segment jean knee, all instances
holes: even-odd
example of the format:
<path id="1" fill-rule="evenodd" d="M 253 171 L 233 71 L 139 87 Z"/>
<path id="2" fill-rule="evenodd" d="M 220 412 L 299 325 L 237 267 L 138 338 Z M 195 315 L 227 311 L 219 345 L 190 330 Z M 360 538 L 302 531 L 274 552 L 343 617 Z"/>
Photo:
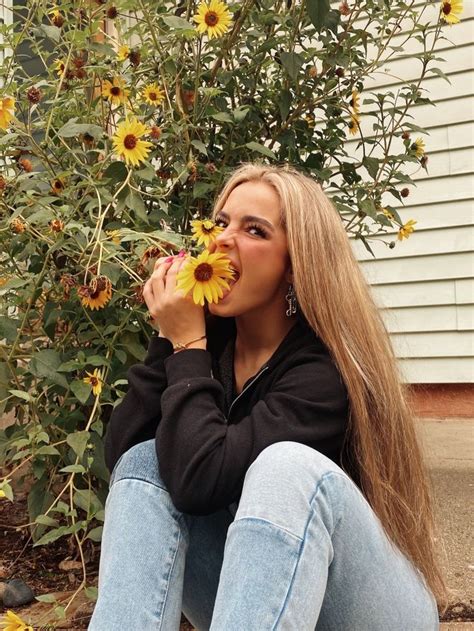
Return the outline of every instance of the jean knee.
<path id="1" fill-rule="evenodd" d="M 113 470 L 110 481 L 110 486 L 119 480 L 124 479 L 138 479 L 146 481 L 161 487 L 165 488 L 159 472 L 159 466 L 154 438 L 135 445 L 125 452 L 118 460 Z"/>
<path id="2" fill-rule="evenodd" d="M 290 441 L 283 441 L 271 445 L 262 451 L 249 468 L 245 477 L 238 510 L 235 519 L 246 518 L 262 519 L 274 523 L 298 536 L 303 537 L 305 525 L 314 508 L 313 501 L 321 480 L 334 477 L 348 477 L 338 465 L 316 450 L 303 444 Z"/>

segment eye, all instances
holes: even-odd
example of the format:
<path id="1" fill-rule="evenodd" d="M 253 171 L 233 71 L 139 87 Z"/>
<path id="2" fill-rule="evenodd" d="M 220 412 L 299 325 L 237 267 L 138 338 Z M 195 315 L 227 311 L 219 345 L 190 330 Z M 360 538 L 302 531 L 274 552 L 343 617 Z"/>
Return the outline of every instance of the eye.
<path id="1" fill-rule="evenodd" d="M 248 226 L 248 230 L 256 230 L 258 235 L 259 236 L 263 238 L 267 238 L 267 234 L 265 230 L 261 228 L 258 224 L 249 224 Z"/>

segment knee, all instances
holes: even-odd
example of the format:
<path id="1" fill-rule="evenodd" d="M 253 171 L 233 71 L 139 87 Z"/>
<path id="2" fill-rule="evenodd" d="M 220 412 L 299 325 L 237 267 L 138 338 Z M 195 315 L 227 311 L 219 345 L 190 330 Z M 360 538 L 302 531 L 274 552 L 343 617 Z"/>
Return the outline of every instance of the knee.
<path id="1" fill-rule="evenodd" d="M 312 485 L 327 472 L 332 471 L 343 473 L 341 469 L 331 460 L 317 450 L 300 443 L 289 441 L 282 441 L 271 445 L 263 450 L 249 468 L 246 477 L 258 484 L 268 478 L 274 481 L 275 485 L 286 484 L 296 484 L 300 486 L 303 480 L 310 480 Z"/>
<path id="2" fill-rule="evenodd" d="M 110 482 L 110 486 L 121 479 L 138 479 L 143 480 L 164 488 L 164 484 L 161 479 L 156 451 L 155 440 L 151 439 L 133 446 L 122 455 L 116 464 L 112 473 Z"/>
<path id="3" fill-rule="evenodd" d="M 248 518 L 262 519 L 277 524 L 302 538 L 307 519 L 314 509 L 314 500 L 322 481 L 333 478 L 347 477 L 345 473 L 331 460 L 316 450 L 300 443 L 286 441 L 273 444 L 262 451 L 247 471 L 237 513 L 235 519 Z"/>

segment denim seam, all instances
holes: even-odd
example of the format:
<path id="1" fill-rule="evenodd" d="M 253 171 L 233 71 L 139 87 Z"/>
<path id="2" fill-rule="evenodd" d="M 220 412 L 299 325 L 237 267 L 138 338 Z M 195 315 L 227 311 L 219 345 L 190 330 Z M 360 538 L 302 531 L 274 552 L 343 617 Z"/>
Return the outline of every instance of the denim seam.
<path id="1" fill-rule="evenodd" d="M 304 540 L 303 539 L 282 526 L 271 521 L 271 520 L 260 518 L 248 516 L 240 517 L 232 522 L 231 526 L 238 523 L 239 521 L 246 520 L 256 522 L 264 523 L 273 526 L 279 530 L 284 532 L 290 536 L 295 539 L 300 543 Z"/>
<path id="2" fill-rule="evenodd" d="M 180 543 L 181 538 L 181 530 L 178 525 L 178 536 L 173 558 L 165 582 L 166 586 L 165 593 L 163 601 L 163 605 L 161 609 L 160 619 L 160 623 L 158 629 L 163 629 L 163 622 L 165 618 L 165 612 L 170 585 L 170 577 L 172 573 L 173 569 L 175 565 Z"/>
<path id="3" fill-rule="evenodd" d="M 311 522 L 315 515 L 315 512 L 312 506 L 315 499 L 323 483 L 327 478 L 332 476 L 345 477 L 336 472 L 331 471 L 322 475 L 321 478 L 318 482 L 314 493 L 310 503 L 311 511 L 308 517 L 304 532 L 303 539 L 300 540 L 301 544 L 298 552 L 298 556 L 291 581 L 287 593 L 287 595 L 281 609 L 280 615 L 272 628 L 272 631 L 277 628 L 277 626 L 286 608 L 290 596 L 301 557 L 301 552 L 306 540 L 307 531 Z"/>

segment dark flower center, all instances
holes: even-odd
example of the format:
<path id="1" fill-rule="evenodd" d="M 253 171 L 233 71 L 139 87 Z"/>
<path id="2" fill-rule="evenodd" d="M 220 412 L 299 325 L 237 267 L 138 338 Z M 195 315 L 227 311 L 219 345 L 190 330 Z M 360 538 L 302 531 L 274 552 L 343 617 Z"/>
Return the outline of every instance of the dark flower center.
<path id="1" fill-rule="evenodd" d="M 443 5 L 442 10 L 445 15 L 447 15 L 451 12 L 452 6 L 451 8 L 451 3 L 447 2 L 444 2 Z"/>
<path id="2" fill-rule="evenodd" d="M 207 263 L 200 263 L 196 268 L 194 272 L 195 279 L 199 281 L 206 281 L 210 280 L 213 275 L 213 270 L 212 266 Z"/>
<path id="3" fill-rule="evenodd" d="M 202 231 L 209 234 L 210 232 L 211 234 L 214 229 L 214 225 L 213 225 L 210 227 L 209 228 L 204 225 L 202 225 Z"/>
<path id="4" fill-rule="evenodd" d="M 120 87 L 114 86 L 110 89 L 111 94 L 114 96 L 118 96 L 121 94 L 121 90 Z"/>
<path id="5" fill-rule="evenodd" d="M 129 134 L 125 136 L 124 141 L 124 145 L 127 149 L 131 150 L 135 148 L 137 144 L 137 140 L 136 136 L 132 134 Z"/>
<path id="6" fill-rule="evenodd" d="M 149 95 L 149 99 L 153 101 L 157 100 L 157 96 L 156 92 L 149 92 L 148 97 Z"/>
<path id="7" fill-rule="evenodd" d="M 218 23 L 219 19 L 217 14 L 213 11 L 208 11 L 205 16 L 205 21 L 208 26 L 214 26 Z"/>

